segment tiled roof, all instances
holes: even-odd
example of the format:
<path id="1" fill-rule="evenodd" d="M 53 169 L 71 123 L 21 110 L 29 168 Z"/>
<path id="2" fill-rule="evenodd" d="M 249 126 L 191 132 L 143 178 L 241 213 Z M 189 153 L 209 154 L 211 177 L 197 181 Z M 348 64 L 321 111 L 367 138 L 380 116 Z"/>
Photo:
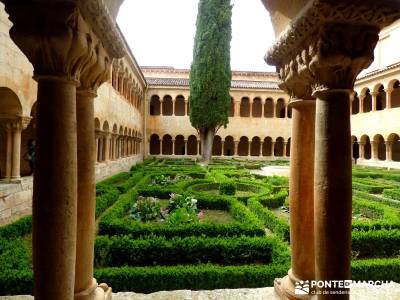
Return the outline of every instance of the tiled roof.
<path id="1" fill-rule="evenodd" d="M 237 80 L 233 80 L 231 86 L 232 88 L 247 89 L 274 89 L 278 90 L 279 88 L 277 83 L 272 81 L 253 81 Z M 149 86 L 157 86 L 188 87 L 189 85 L 189 79 L 181 78 L 162 78 L 146 77 L 146 80 Z"/>
<path id="2" fill-rule="evenodd" d="M 359 80 L 365 78 L 374 76 L 389 70 L 394 69 L 400 66 L 400 62 L 398 62 L 393 64 L 392 64 L 385 67 L 384 68 L 372 71 L 363 75 L 356 79 L 358 79 Z"/>

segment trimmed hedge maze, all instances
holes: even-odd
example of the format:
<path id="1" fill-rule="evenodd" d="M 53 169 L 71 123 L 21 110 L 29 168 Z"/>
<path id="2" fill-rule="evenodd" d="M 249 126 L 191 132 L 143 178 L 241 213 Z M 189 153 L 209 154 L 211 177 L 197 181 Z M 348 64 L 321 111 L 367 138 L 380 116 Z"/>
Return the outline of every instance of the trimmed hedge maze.
<path id="1" fill-rule="evenodd" d="M 204 169 L 190 159 L 171 160 L 154 160 L 132 167 L 130 172 L 118 174 L 98 184 L 96 188 L 96 214 L 98 229 L 95 246 L 95 277 L 101 282 L 106 282 L 112 286 L 114 291 L 131 291 L 147 293 L 161 290 L 234 288 L 272 286 L 274 278 L 284 276 L 290 266 L 288 211 L 288 179 L 281 177 L 264 177 L 250 172 L 259 167 L 260 162 L 216 161 Z M 356 168 L 354 172 L 353 221 L 353 249 L 352 273 L 355 280 L 389 280 L 400 281 L 400 216 L 399 185 L 400 172 Z M 0 295 L 17 294 L 27 294 L 32 292 L 31 229 L 31 217 L 25 217 L 14 223 L 0 228 Z"/>

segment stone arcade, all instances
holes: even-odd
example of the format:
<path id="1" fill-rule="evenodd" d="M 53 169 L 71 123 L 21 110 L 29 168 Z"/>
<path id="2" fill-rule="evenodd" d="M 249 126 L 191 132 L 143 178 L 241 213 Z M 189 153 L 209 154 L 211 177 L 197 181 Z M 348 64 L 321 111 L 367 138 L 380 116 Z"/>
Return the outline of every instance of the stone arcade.
<path id="1" fill-rule="evenodd" d="M 188 115 L 188 71 L 164 67 L 139 67 L 114 20 L 123 0 L 57 0 L 1 0 L 1 45 L 4 50 L 0 54 L 0 120 L 1 130 L 0 165 L 2 182 L 0 186 L 0 221 L 8 221 L 33 209 L 33 258 L 36 299 L 111 299 L 111 288 L 104 283 L 99 285 L 93 277 L 95 181 L 124 170 L 147 156 L 197 157 L 201 151 L 196 131 L 190 125 Z M 372 63 L 374 50 L 385 51 L 384 40 L 394 31 L 400 32 L 400 4 L 393 0 L 374 1 L 286 0 L 263 0 L 271 15 L 278 40 L 266 56 L 267 62 L 277 66 L 278 73 L 234 72 L 231 91 L 232 101 L 229 126 L 216 136 L 213 152 L 214 156 L 260 159 L 291 159 L 290 207 L 292 266 L 285 278 L 276 280 L 275 289 L 282 299 L 304 299 L 294 295 L 294 281 L 312 279 L 325 280 L 350 278 L 351 194 L 351 165 L 353 156 L 360 164 L 398 167 L 400 159 L 399 123 L 400 107 L 400 64 L 377 65 L 373 71 L 360 73 Z M 33 187 L 27 164 L 23 159 L 27 143 L 36 135 L 37 153 Z M 320 295 L 317 299 L 348 299 L 348 295 Z M 370 123 L 380 125 L 372 129 Z"/>

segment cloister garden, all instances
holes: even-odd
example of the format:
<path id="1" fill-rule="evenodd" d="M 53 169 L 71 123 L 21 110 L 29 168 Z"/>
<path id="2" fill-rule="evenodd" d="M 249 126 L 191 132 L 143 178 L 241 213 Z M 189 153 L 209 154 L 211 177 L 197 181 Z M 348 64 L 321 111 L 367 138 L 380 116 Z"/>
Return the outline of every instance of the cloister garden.
<path id="1" fill-rule="evenodd" d="M 96 213 L 97 235 L 95 245 L 95 277 L 101 282 L 106 282 L 112 286 L 114 291 L 154 292 L 162 290 L 235 288 L 272 286 L 274 279 L 284 276 L 290 267 L 288 183 L 287 177 L 269 176 L 260 175 L 258 169 L 269 164 L 278 165 L 288 165 L 287 161 L 261 161 L 215 160 L 205 168 L 190 159 L 149 159 L 140 164 L 132 167 L 130 171 L 118 174 L 97 184 L 96 191 Z M 400 171 L 353 167 L 352 276 L 354 280 L 400 280 Z M 33 287 L 32 260 L 32 218 L 28 216 L 0 228 L 0 295 L 13 294 L 31 294 Z"/>

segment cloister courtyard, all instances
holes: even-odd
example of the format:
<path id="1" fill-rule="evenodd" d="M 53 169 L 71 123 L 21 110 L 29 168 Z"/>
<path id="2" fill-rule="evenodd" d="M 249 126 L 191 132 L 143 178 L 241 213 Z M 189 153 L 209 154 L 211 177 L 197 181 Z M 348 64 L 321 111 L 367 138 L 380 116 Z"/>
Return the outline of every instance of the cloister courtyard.
<path id="1" fill-rule="evenodd" d="M 262 171 L 263 167 L 278 166 L 288 169 L 288 161 L 216 160 L 206 168 L 200 166 L 192 159 L 149 159 L 132 167 L 130 171 L 120 173 L 98 183 L 96 187 L 96 231 L 94 265 L 96 278 L 101 282 L 108 282 L 115 293 L 122 292 L 150 293 L 173 290 L 203 290 L 272 287 L 275 278 L 283 277 L 290 266 L 289 193 L 289 182 L 287 176 L 265 176 Z M 399 282 L 400 222 L 400 171 L 354 166 L 353 171 L 352 249 L 352 279 L 357 281 L 380 280 Z M 0 228 L 0 270 L 0 294 L 31 294 L 33 287 L 32 260 L 32 217 L 28 216 Z M 400 294 L 399 287 L 393 286 L 392 290 L 382 289 L 373 291 L 382 299 L 396 299 Z M 364 289 L 358 289 L 354 296 L 362 297 Z"/>
<path id="2" fill-rule="evenodd" d="M 180 43 L 165 42 L 164 36 L 146 36 L 146 42 L 139 43 L 131 37 L 134 27 L 123 23 L 121 16 L 134 1 L 112 0 L 0 0 L 0 299 L 26 299 L 51 300 L 169 299 L 230 300 L 339 300 L 400 299 L 400 2 L 391 0 L 262 0 L 250 11 L 255 1 L 203 0 L 194 2 L 206 5 L 225 5 L 224 20 L 237 6 L 241 16 L 249 9 L 251 15 L 239 27 L 244 27 L 261 12 L 262 24 L 246 30 L 241 42 L 241 58 L 251 58 L 257 41 L 270 42 L 259 57 L 263 68 L 232 69 L 236 42 L 232 44 L 232 57 L 227 53 L 232 32 L 224 22 L 201 27 L 198 23 L 210 18 L 200 17 L 195 29 L 203 27 L 204 39 L 196 37 L 191 57 L 190 64 L 185 67 L 158 65 L 158 58 L 172 49 L 178 53 L 187 43 L 181 36 L 189 26 L 185 13 L 162 24 L 153 14 L 163 10 L 174 12 L 172 1 L 161 1 L 150 11 L 129 11 L 128 22 L 145 16 L 140 32 L 156 28 L 160 33 L 178 18 L 180 23 L 166 34 L 169 39 L 178 34 Z M 142 46 L 156 55 L 151 65 L 142 65 L 136 56 Z M 205 39 L 218 34 L 216 46 L 197 59 L 201 49 L 215 44 Z M 208 62 L 203 72 L 195 72 L 199 66 L 195 61 Z M 207 120 L 220 117 L 217 123 L 205 124 L 198 119 Z M 245 37 L 254 37 L 254 44 L 245 42 Z M 268 25 L 270 29 L 267 35 L 261 28 Z M 222 53 L 222 63 L 213 60 Z M 199 84 L 200 79 L 208 79 L 207 84 Z"/>

